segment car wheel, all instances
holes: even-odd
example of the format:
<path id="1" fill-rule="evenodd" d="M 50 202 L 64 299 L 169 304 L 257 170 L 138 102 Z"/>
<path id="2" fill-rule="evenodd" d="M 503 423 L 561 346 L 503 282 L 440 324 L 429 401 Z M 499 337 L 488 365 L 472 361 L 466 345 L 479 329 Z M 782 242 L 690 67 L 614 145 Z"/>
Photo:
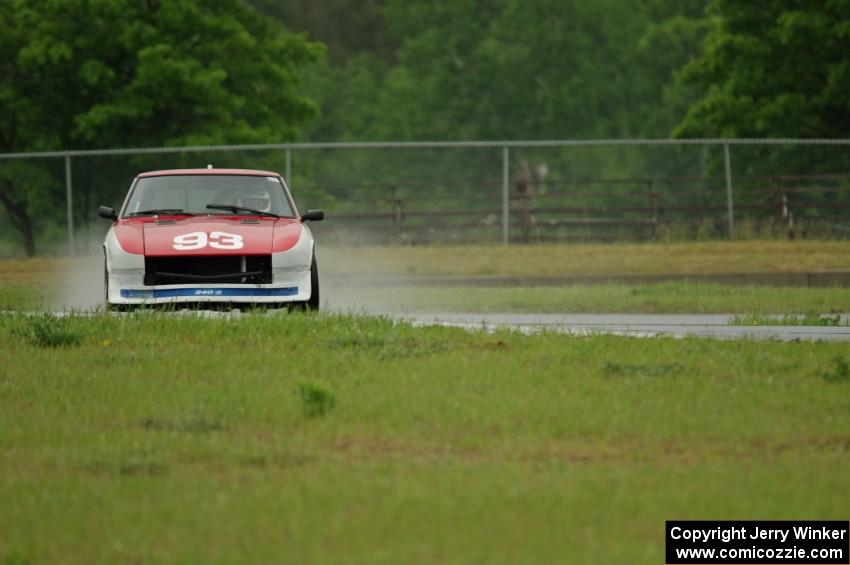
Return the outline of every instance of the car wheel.
<path id="1" fill-rule="evenodd" d="M 312 289 L 310 298 L 307 302 L 306 306 L 309 311 L 318 311 L 320 307 L 320 297 L 319 280 L 317 263 L 314 252 L 312 259 L 311 270 L 311 289 Z"/>

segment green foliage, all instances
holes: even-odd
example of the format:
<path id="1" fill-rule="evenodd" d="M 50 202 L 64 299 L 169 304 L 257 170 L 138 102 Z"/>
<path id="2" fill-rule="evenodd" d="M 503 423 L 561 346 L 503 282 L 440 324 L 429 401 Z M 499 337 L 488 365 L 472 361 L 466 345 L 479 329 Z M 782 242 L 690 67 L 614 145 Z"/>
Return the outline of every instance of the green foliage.
<path id="1" fill-rule="evenodd" d="M 708 9 L 711 26 L 702 55 L 686 65 L 681 74 L 682 82 L 702 89 L 704 95 L 689 111 L 677 130 L 677 134 L 683 136 L 777 137 L 846 137 L 850 120 L 850 55 L 847 50 L 847 39 L 850 28 L 850 8 L 846 2 L 800 2 L 789 0 L 769 2 L 753 2 L 746 0 L 713 0 Z"/>
<path id="2" fill-rule="evenodd" d="M 319 384 L 310 382 L 303 382 L 298 384 L 298 393 L 301 400 L 303 412 L 308 417 L 316 417 L 323 416 L 332 410 L 335 404 L 335 397 L 332 391 Z"/>
<path id="3" fill-rule="evenodd" d="M 840 314 L 832 314 L 824 315 L 814 311 L 809 311 L 802 314 L 786 314 L 778 316 L 761 313 L 753 313 L 733 316 L 729 322 L 730 325 L 746 326 L 820 326 L 835 327 L 849 325 L 842 319 Z"/>
<path id="4" fill-rule="evenodd" d="M 0 96 L 2 129 L 13 134 L 0 145 L 3 151 L 57 148 L 255 142 L 293 138 L 299 125 L 315 114 L 315 104 L 297 90 L 300 69 L 320 59 L 321 47 L 292 34 L 235 0 L 225 0 L 212 5 L 195 0 L 160 2 L 59 0 L 4 3 L 1 9 L 7 28 L 4 34 L 2 78 L 6 96 Z"/>
<path id="5" fill-rule="evenodd" d="M 316 103 L 303 93 L 299 84 L 303 69 L 321 60 L 323 47 L 284 30 L 277 22 L 254 11 L 239 0 L 209 3 L 198 0 L 141 1 L 131 0 L 14 0 L 0 3 L 0 152 L 112 147 L 267 142 L 295 139 L 301 126 L 317 114 Z M 63 198 L 64 170 L 60 163 L 41 161 L 24 164 L 0 164 L 0 198 L 22 240 L 28 256 L 35 252 L 34 238 L 46 209 L 55 209 L 55 200 Z M 106 167 L 99 168 L 98 186 L 108 185 L 111 171 Z M 63 220 L 50 213 L 51 221 Z"/>
<path id="6" fill-rule="evenodd" d="M 0 560 L 0 565 L 29 565 L 33 562 L 28 559 L 24 553 L 14 548 L 8 551 L 7 551 L 1 562 Z"/>
<path id="7" fill-rule="evenodd" d="M 701 54 L 703 40 L 710 27 L 710 21 L 702 17 L 702 1 L 682 5 L 682 11 L 670 12 L 669 7 L 657 14 L 640 39 L 636 56 L 641 75 L 638 79 L 644 83 L 645 93 L 638 97 L 641 121 L 633 130 L 635 136 L 654 135 L 667 136 L 674 125 L 678 123 L 702 92 L 698 86 L 677 82 L 676 77 L 681 67 Z"/>
<path id="8" fill-rule="evenodd" d="M 366 53 L 380 60 L 391 60 L 398 43 L 388 27 L 383 9 L 384 0 L 250 0 L 250 3 L 260 11 L 278 19 L 289 29 L 307 32 L 309 36 L 327 45 L 329 62 L 342 65 L 353 57 Z"/>
<path id="9" fill-rule="evenodd" d="M 838 356 L 833 357 L 833 366 L 831 370 L 824 371 L 821 375 L 823 379 L 829 382 L 845 382 L 850 381 L 850 365 L 843 356 Z"/>
<path id="10" fill-rule="evenodd" d="M 670 131 L 695 95 L 691 89 L 678 87 L 672 79 L 674 72 L 696 54 L 707 26 L 701 18 L 704 0 L 682 2 L 638 0 L 558 0 L 416 1 L 387 0 L 376 15 L 373 2 L 365 2 L 363 9 L 384 26 L 378 34 L 384 47 L 367 47 L 365 30 L 360 41 L 329 41 L 331 60 L 337 64 L 310 71 L 310 90 L 321 102 L 323 117 L 307 129 L 313 140 L 360 139 L 523 139 L 642 136 L 663 137 Z M 320 37 L 338 37 L 325 26 L 298 15 L 286 3 L 257 0 L 289 26 L 292 21 Z M 310 4 L 332 6 L 336 2 L 327 0 Z M 395 48 L 394 55 L 387 57 L 387 46 Z M 342 57 L 334 51 L 351 49 Z"/>
<path id="11" fill-rule="evenodd" d="M 20 325 L 15 328 L 15 333 L 29 344 L 35 347 L 49 348 L 68 347 L 78 345 L 81 340 L 81 335 L 74 327 L 74 323 L 67 317 L 59 317 L 49 314 L 38 314 L 30 316 L 24 316 Z"/>

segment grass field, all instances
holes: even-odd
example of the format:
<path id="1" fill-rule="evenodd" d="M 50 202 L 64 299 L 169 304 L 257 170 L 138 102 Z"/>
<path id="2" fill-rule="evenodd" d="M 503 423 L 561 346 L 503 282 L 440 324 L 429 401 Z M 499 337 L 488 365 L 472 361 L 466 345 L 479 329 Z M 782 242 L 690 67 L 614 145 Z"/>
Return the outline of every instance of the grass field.
<path id="1" fill-rule="evenodd" d="M 219 319 L 144 313 L 135 316 L 56 319 L 0 314 L 0 563 L 166 562 L 422 563 L 662 563 L 665 519 L 846 519 L 850 501 L 850 352 L 843 344 L 751 342 L 474 333 L 450 328 L 416 328 L 373 317 L 286 315 Z"/>
<path id="2" fill-rule="evenodd" d="M 667 244 L 653 243 L 625 244 L 574 244 L 487 246 L 359 247 L 324 249 L 326 272 L 350 272 L 365 264 L 370 272 L 412 275 L 504 276 L 641 275 L 681 273 L 686 274 L 770 272 L 799 272 L 850 269 L 850 241 L 798 241 L 750 240 L 742 241 L 687 242 Z"/>
<path id="3" fill-rule="evenodd" d="M 749 240 L 740 241 L 687 242 L 666 244 L 659 243 L 565 244 L 493 246 L 363 246 L 342 248 L 318 248 L 323 272 L 332 275 L 361 274 L 485 276 L 514 276 L 630 275 L 774 272 L 799 272 L 833 270 L 850 270 L 850 241 L 809 241 Z M 67 272 L 75 261 L 62 258 L 0 259 L 0 286 L 5 282 L 20 283 L 22 274 L 42 277 L 51 273 Z M 97 256 L 93 265 L 100 265 L 101 257 Z"/>

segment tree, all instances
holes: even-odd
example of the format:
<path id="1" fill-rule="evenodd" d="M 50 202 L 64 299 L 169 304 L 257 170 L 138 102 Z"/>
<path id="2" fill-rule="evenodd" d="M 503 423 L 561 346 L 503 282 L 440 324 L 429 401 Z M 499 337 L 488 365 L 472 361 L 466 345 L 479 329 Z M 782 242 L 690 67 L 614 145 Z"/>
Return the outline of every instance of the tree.
<path id="1" fill-rule="evenodd" d="M 695 85 L 681 83 L 676 77 L 680 69 L 700 56 L 704 39 L 711 25 L 705 14 L 706 0 L 644 0 L 644 10 L 648 23 L 638 43 L 633 63 L 638 72 L 634 78 L 638 83 L 637 122 L 633 127 L 633 136 L 647 135 L 668 136 L 693 104 L 699 99 L 703 91 Z"/>
<path id="2" fill-rule="evenodd" d="M 316 95 L 322 98 L 323 117 L 307 130 L 315 139 L 436 140 L 666 137 L 695 96 L 688 88 L 675 88 L 674 72 L 698 52 L 705 26 L 700 19 L 705 0 L 446 0 L 386 0 L 384 16 L 392 36 L 402 38 L 394 63 L 385 69 L 363 57 L 348 63 L 343 70 L 323 68 Z M 588 176 L 634 174 L 658 166 L 671 167 L 671 161 L 654 152 L 655 162 L 649 163 L 649 153 L 598 152 L 589 160 L 586 152 L 550 150 L 548 159 L 552 175 Z M 456 152 L 441 163 L 443 174 L 468 175 L 500 170 L 496 154 Z M 450 158 L 458 159 L 457 167 L 449 172 Z"/>
<path id="3" fill-rule="evenodd" d="M 265 142 L 295 138 L 301 125 L 317 113 L 316 104 L 298 90 L 302 69 L 322 58 L 323 46 L 286 32 L 277 22 L 254 11 L 239 0 L 167 0 L 18 0 L 0 3 L 0 152 L 99 147 Z M 33 221 L 44 214 L 32 208 L 44 186 L 21 182 L 7 169 L 0 173 L 0 200 L 25 243 L 27 254 L 34 254 Z"/>
<path id="4" fill-rule="evenodd" d="M 398 42 L 388 28 L 384 15 L 383 6 L 386 0 L 250 0 L 250 3 L 263 13 L 278 19 L 289 29 L 305 33 L 327 46 L 329 63 L 336 65 L 342 65 L 352 58 L 367 53 L 382 61 L 391 61 L 398 46 Z"/>
<path id="5" fill-rule="evenodd" d="M 524 139 L 622 137 L 666 137 L 699 93 L 697 88 L 675 84 L 674 72 L 698 54 L 707 25 L 703 15 L 705 0 L 365 0 L 356 5 L 381 6 L 383 29 L 378 35 L 399 45 L 391 58 L 364 42 L 331 42 L 330 65 L 312 68 L 305 78 L 310 93 L 320 101 L 321 116 L 305 129 L 305 137 L 315 141 Z M 357 178 L 362 183 L 392 183 L 415 194 L 412 183 L 427 183 L 431 195 L 474 196 L 482 184 L 500 182 L 501 152 L 471 151 L 417 152 L 415 158 L 392 167 L 393 160 L 402 158 L 392 151 L 351 153 L 309 172 L 325 186 Z M 512 151 L 517 165 L 524 159 L 546 160 L 553 181 L 579 177 L 690 173 L 701 165 L 701 155 L 690 155 L 685 167 L 667 151 L 583 150 Z M 335 26 L 321 26 L 321 18 L 308 19 L 287 0 L 253 0 L 275 10 L 285 24 L 329 35 Z M 332 14 L 340 0 L 311 0 L 312 11 Z M 463 181 L 473 181 L 479 188 L 463 188 Z"/>
<path id="6" fill-rule="evenodd" d="M 678 136 L 779 137 L 846 137 L 850 123 L 850 53 L 847 49 L 847 41 L 850 36 L 850 3 L 840 0 L 809 2 L 802 0 L 713 0 L 708 9 L 712 27 L 707 36 L 703 55 L 685 66 L 681 73 L 681 82 L 703 89 L 703 95 L 690 109 L 675 131 Z"/>
<path id="7" fill-rule="evenodd" d="M 380 37 L 396 39 L 399 47 L 393 57 L 378 56 L 376 51 L 359 51 L 357 57 L 334 55 L 330 66 L 310 70 L 311 91 L 320 99 L 323 116 L 307 130 L 313 139 L 520 139 L 643 136 L 659 137 L 668 135 L 694 97 L 690 88 L 675 85 L 673 72 L 691 59 L 699 48 L 706 26 L 702 16 L 705 0 L 396 0 L 383 1 L 382 17 L 385 27 Z M 339 0 L 313 0 L 315 6 L 331 7 Z M 264 0 L 266 4 L 289 5 L 277 0 Z"/>

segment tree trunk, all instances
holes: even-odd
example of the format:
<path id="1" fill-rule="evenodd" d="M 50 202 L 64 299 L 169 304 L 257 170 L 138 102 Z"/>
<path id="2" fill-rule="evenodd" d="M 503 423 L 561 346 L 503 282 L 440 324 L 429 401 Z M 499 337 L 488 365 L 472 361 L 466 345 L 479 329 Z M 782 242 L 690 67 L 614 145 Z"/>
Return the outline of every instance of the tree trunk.
<path id="1" fill-rule="evenodd" d="M 18 232 L 21 237 L 27 257 L 32 257 L 36 255 L 36 250 L 32 222 L 28 212 L 26 202 L 14 202 L 9 194 L 10 190 L 9 183 L 0 183 L 0 203 L 2 203 L 10 219 L 12 225 Z"/>
<path id="2" fill-rule="evenodd" d="M 20 234 L 22 238 L 25 251 L 27 257 L 34 257 L 36 254 L 36 250 L 32 225 L 28 218 L 26 220 L 19 229 Z"/>

